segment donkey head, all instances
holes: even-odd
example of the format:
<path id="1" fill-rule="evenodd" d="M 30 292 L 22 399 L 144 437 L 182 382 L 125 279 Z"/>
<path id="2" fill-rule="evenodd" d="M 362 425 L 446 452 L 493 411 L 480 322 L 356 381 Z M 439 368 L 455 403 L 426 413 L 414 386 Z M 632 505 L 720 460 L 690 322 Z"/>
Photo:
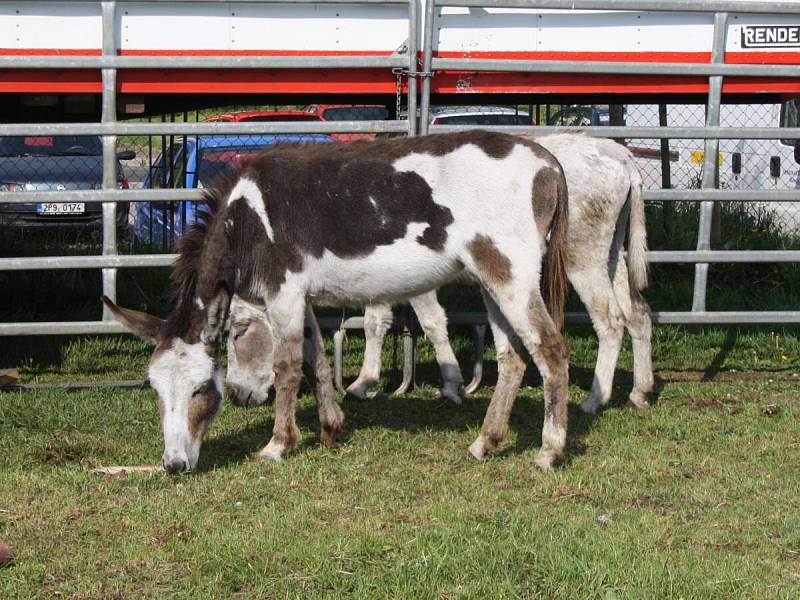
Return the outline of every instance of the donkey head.
<path id="1" fill-rule="evenodd" d="M 220 361 L 220 343 L 231 298 L 223 285 L 206 303 L 197 297 L 192 306 L 184 308 L 180 327 L 175 327 L 175 315 L 166 321 L 138 311 L 118 307 L 105 296 L 103 301 L 121 323 L 136 335 L 155 343 L 148 370 L 149 382 L 158 395 L 164 440 L 163 466 L 170 474 L 191 472 L 197 465 L 202 438 L 221 408 L 223 396 L 223 379 Z"/>
<path id="2" fill-rule="evenodd" d="M 226 386 L 230 399 L 239 406 L 256 406 L 264 403 L 274 382 L 273 359 L 273 341 L 272 330 L 263 307 L 259 307 L 245 301 L 238 296 L 234 296 L 230 307 L 230 330 L 228 342 L 228 362 L 226 378 Z"/>

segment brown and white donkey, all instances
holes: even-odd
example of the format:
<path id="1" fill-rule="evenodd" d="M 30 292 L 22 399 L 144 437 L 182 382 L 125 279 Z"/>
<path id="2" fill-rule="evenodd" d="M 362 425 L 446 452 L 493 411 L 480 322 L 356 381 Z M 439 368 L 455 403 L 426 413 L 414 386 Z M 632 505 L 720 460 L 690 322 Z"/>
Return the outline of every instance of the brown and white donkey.
<path id="1" fill-rule="evenodd" d="M 562 165 L 569 187 L 569 222 L 567 252 L 567 275 L 586 307 L 599 339 L 598 357 L 591 392 L 581 406 L 585 412 L 594 413 L 610 400 L 615 367 L 625 328 L 631 333 L 634 352 L 634 387 L 629 397 L 633 406 L 646 407 L 653 384 L 651 360 L 651 322 L 649 308 L 639 292 L 647 284 L 646 235 L 641 176 L 629 151 L 611 140 L 593 139 L 577 133 L 534 138 L 552 153 Z M 231 335 L 229 339 L 227 383 L 231 388 L 261 397 L 272 385 L 271 333 L 262 308 L 237 300 L 231 310 Z M 433 344 L 443 377 L 442 395 L 457 403 L 461 402 L 459 390 L 463 380 L 448 339 L 445 311 L 437 301 L 435 290 L 409 300 L 424 331 Z M 379 381 L 382 343 L 392 321 L 391 305 L 371 304 L 365 310 L 366 353 L 360 375 L 348 388 L 348 393 L 363 398 L 369 388 Z M 318 341 L 308 348 L 309 365 L 327 369 L 319 361 L 319 354 L 315 349 L 322 343 Z M 503 369 L 499 385 L 512 400 L 517 387 L 509 382 Z M 514 378 L 521 378 L 525 364 L 508 360 L 505 369 L 512 369 Z M 622 259 L 626 230 L 629 237 L 627 259 Z"/>
<path id="2" fill-rule="evenodd" d="M 171 474 L 195 469 L 203 436 L 221 407 L 223 390 L 219 345 L 233 294 L 265 306 L 270 331 L 276 394 L 273 436 L 259 456 L 276 461 L 299 440 L 294 411 L 301 375 L 305 316 L 314 321 L 309 303 L 339 306 L 399 303 L 442 286 L 465 271 L 481 285 L 495 337 L 501 373 L 515 371 L 524 351 L 531 354 L 544 379 L 545 415 L 541 449 L 535 461 L 541 469 L 549 469 L 565 448 L 567 417 L 568 353 L 560 331 L 566 287 L 567 235 L 567 187 L 560 163 L 538 143 L 506 134 L 474 131 L 339 145 L 276 145 L 244 163 L 228 186 L 207 191 L 210 216 L 182 239 L 173 276 L 176 289 L 176 308 L 166 321 L 104 301 L 126 327 L 157 344 L 149 365 L 149 379 L 159 398 L 165 443 L 163 465 Z M 499 385 L 488 409 L 483 429 L 471 448 L 476 457 L 495 446 L 505 433 L 512 399 Z M 328 382 L 321 381 L 319 404 L 323 443 L 335 445 L 344 420 Z"/>

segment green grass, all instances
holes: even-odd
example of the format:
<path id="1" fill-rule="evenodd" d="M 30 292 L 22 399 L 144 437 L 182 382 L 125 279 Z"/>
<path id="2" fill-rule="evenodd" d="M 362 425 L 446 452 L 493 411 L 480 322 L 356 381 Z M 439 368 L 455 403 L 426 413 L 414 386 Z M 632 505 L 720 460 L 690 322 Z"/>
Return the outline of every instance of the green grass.
<path id="1" fill-rule="evenodd" d="M 795 474 L 800 466 L 797 383 L 757 378 L 713 384 L 663 380 L 658 403 L 648 411 L 613 408 L 595 418 L 580 415 L 572 405 L 568 463 L 553 473 L 541 474 L 532 465 L 542 420 L 541 389 L 524 389 L 513 410 L 510 436 L 497 455 L 483 464 L 465 459 L 467 446 L 476 434 L 488 400 L 487 388 L 459 409 L 432 399 L 427 391 L 402 398 L 344 402 L 349 434 L 341 451 L 320 448 L 316 412 L 308 396 L 299 403 L 302 446 L 279 465 L 263 464 L 250 458 L 269 438 L 272 410 L 226 407 L 204 445 L 198 475 L 175 478 L 158 473 L 108 477 L 88 473 L 96 465 L 156 463 L 161 454 L 161 437 L 153 392 L 111 390 L 66 394 L 55 390 L 0 395 L 0 536 L 17 550 L 14 563 L 0 572 L 0 593 L 12 597 L 131 598 L 295 597 L 438 598 L 796 597 L 800 591 L 800 513 Z M 584 393 L 572 387 L 573 403 Z"/>
<path id="2" fill-rule="evenodd" d="M 569 449 L 564 465 L 547 475 L 532 467 L 542 424 L 541 390 L 532 371 L 513 409 L 510 434 L 495 456 L 481 464 L 466 458 L 466 448 L 478 432 L 492 389 L 485 387 L 458 408 L 433 398 L 438 376 L 429 343 L 418 342 L 421 389 L 405 396 L 361 402 L 343 399 L 348 431 L 341 451 L 319 447 L 317 414 L 311 398 L 304 394 L 297 409 L 303 442 L 281 465 L 262 464 L 251 457 L 269 440 L 273 408 L 242 409 L 227 405 L 204 444 L 197 475 L 175 478 L 159 473 L 108 477 L 89 473 L 95 466 L 149 464 L 159 461 L 163 446 L 153 391 L 108 389 L 71 393 L 55 390 L 0 394 L 0 537 L 15 548 L 15 562 L 0 571 L 0 597 L 136 598 L 299 597 L 493 598 L 754 597 L 796 598 L 800 590 L 800 502 L 795 474 L 800 466 L 799 401 L 800 339 L 790 330 L 656 327 L 654 349 L 658 398 L 651 410 L 639 411 L 622 407 L 631 384 L 629 344 L 623 348 L 611 408 L 598 417 L 582 416 L 575 407 L 590 386 L 597 341 L 587 327 L 572 329 Z M 0 363 L 19 365 L 27 382 L 143 377 L 149 351 L 147 344 L 128 336 L 15 340 L 0 347 Z M 355 334 L 346 340 L 345 366 L 351 378 L 359 365 L 364 340 Z M 385 346 L 386 390 L 397 382 L 392 340 Z M 463 367 L 469 365 L 469 342 L 459 335 L 454 342 Z M 486 382 L 496 380 L 492 347 L 487 348 Z"/>

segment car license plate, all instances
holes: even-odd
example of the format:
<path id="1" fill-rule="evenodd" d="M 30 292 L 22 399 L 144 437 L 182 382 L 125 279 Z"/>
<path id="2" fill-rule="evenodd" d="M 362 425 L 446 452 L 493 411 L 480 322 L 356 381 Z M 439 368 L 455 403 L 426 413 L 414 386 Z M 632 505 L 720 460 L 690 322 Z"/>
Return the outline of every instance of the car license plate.
<path id="1" fill-rule="evenodd" d="M 58 215 L 62 215 L 83 214 L 85 211 L 85 204 L 81 202 L 82 203 L 37 203 L 37 214 Z"/>

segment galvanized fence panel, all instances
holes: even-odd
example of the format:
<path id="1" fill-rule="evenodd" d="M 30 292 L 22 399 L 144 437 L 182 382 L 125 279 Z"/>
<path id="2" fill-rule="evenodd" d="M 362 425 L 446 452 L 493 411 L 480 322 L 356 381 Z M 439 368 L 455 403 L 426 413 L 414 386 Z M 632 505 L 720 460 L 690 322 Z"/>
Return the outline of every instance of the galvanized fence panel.
<path id="1" fill-rule="evenodd" d="M 1 259 L 0 270 L 87 268 L 102 268 L 103 294 L 115 300 L 117 268 L 168 266 L 175 257 L 171 255 L 119 256 L 116 235 L 116 211 L 118 203 L 201 200 L 201 190 L 169 189 L 121 190 L 117 165 L 117 136 L 247 135 L 280 133 L 307 134 L 334 133 L 401 133 L 416 135 L 416 121 L 353 121 L 284 123 L 276 122 L 238 123 L 199 122 L 120 123 L 116 116 L 117 93 L 116 77 L 118 69 L 195 69 L 290 68 L 337 69 L 348 68 L 365 69 L 384 68 L 391 71 L 400 83 L 403 76 L 407 82 L 407 107 L 415 112 L 418 94 L 416 77 L 418 9 L 418 0 L 278 0 L 274 3 L 404 5 L 408 6 L 408 38 L 404 55 L 380 56 L 190 56 L 171 57 L 149 56 L 118 56 L 117 51 L 117 10 L 122 1 L 100 1 L 102 12 L 102 56 L 44 56 L 0 57 L 0 69 L 102 69 L 102 117 L 100 123 L 0 124 L 0 136 L 102 136 L 103 176 L 102 189 L 74 189 L 59 191 L 0 191 L 0 202 L 8 204 L 102 202 L 102 256 Z M 123 331 L 103 307 L 103 322 L 31 323 L 0 323 L 0 336 L 96 333 L 115 333 Z M 147 176 L 137 172 L 137 177 Z"/>
<path id="2" fill-rule="evenodd" d="M 327 3 L 366 4 L 408 4 L 409 21 L 408 49 L 405 56 L 373 57 L 181 57 L 117 56 L 115 14 L 120 2 L 102 1 L 103 27 L 103 55 L 84 57 L 51 56 L 0 58 L 0 69 L 92 68 L 103 70 L 103 107 L 101 123 L 13 124 L 0 125 L 0 136 L 44 135 L 102 135 L 104 175 L 102 189 L 31 193 L 0 191 L 0 203 L 47 202 L 103 202 L 103 256 L 0 259 L 0 270 L 79 268 L 102 268 L 104 294 L 115 297 L 117 268 L 168 266 L 173 255 L 119 256 L 113 218 L 117 203 L 200 200 L 199 190 L 169 189 L 118 189 L 116 152 L 121 136 L 183 136 L 215 134 L 240 135 L 279 133 L 311 134 L 339 132 L 408 133 L 454 130 L 459 126 L 430 126 L 431 79 L 441 70 L 468 71 L 697 75 L 709 77 L 709 92 L 703 120 L 693 126 L 581 127 L 590 135 L 636 139 L 668 140 L 687 139 L 705 140 L 700 190 L 648 190 L 644 198 L 650 202 L 703 202 L 703 219 L 695 251 L 650 252 L 649 261 L 696 263 L 695 300 L 691 311 L 654 313 L 654 322 L 685 323 L 800 323 L 800 311 L 760 312 L 710 312 L 705 310 L 706 276 L 709 264 L 720 262 L 800 262 L 800 253 L 789 251 L 719 251 L 710 249 L 710 222 L 714 203 L 750 202 L 773 203 L 800 201 L 800 190 L 760 189 L 718 189 L 718 140 L 750 140 L 800 139 L 800 128 L 746 127 L 725 120 L 725 110 L 721 103 L 721 87 L 724 76 L 799 77 L 797 66 L 725 64 L 724 59 L 727 13 L 800 14 L 800 2 L 739 2 L 671 0 L 430 0 L 424 3 L 422 69 L 418 70 L 417 55 L 418 0 L 323 0 Z M 116 72 L 128 68 L 270 68 L 373 68 L 400 69 L 408 78 L 407 106 L 410 119 L 406 122 L 236 123 L 186 122 L 120 123 L 116 116 Z M 713 61 L 707 64 L 663 63 L 535 61 L 435 58 L 432 43 L 438 8 L 447 6 L 498 8 L 541 8 L 702 12 L 715 14 Z M 104 321 L 61 323 L 1 323 L 0 335 L 116 333 L 122 329 L 104 313 Z M 451 322 L 486 328 L 484 315 L 452 315 Z M 540 133 L 563 131 L 565 127 L 538 127 Z M 586 314 L 569 314 L 569 321 L 586 321 Z M 502 127 L 506 131 L 531 131 L 527 127 Z M 414 119 L 419 94 L 420 120 Z M 321 0 L 279 0 L 292 3 Z M 421 93 L 417 94 L 417 84 L 421 79 Z"/>

